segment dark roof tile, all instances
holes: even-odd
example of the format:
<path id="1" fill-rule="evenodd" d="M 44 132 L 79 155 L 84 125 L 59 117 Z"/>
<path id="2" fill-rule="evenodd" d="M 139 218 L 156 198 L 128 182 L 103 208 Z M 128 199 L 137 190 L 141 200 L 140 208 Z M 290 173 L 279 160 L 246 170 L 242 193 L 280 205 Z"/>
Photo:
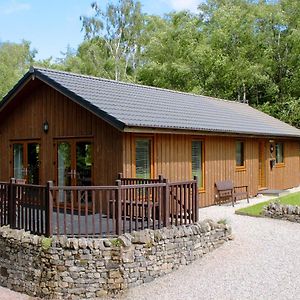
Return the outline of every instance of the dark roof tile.
<path id="1" fill-rule="evenodd" d="M 66 90 L 91 104 L 94 110 L 98 110 L 107 114 L 115 120 L 120 122 L 129 127 L 140 127 L 163 128 L 238 133 L 245 134 L 275 136 L 287 136 L 300 137 L 300 130 L 263 113 L 247 105 L 236 102 L 163 89 L 128 83 L 120 82 L 70 73 L 46 69 L 34 68 L 31 72 L 35 73 L 37 77 L 56 84 L 58 89 L 61 87 Z"/>

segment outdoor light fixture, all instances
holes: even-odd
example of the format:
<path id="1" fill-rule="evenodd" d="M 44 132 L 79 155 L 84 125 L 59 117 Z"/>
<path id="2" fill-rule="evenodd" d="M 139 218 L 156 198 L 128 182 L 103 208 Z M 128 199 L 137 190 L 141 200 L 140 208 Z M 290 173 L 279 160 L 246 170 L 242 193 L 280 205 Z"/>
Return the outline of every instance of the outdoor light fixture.
<path id="1" fill-rule="evenodd" d="M 46 134 L 48 132 L 49 128 L 48 120 L 47 122 L 46 120 L 43 124 L 43 130 Z"/>

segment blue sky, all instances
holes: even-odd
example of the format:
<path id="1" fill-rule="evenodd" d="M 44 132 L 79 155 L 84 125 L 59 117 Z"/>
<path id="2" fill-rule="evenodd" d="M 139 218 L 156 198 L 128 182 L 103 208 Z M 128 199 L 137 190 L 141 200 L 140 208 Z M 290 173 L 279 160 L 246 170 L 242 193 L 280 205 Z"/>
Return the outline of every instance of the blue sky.
<path id="1" fill-rule="evenodd" d="M 8 41 L 15 42 L 19 42 L 23 39 L 30 41 L 33 48 L 38 51 L 36 58 L 41 59 L 47 58 L 51 56 L 54 58 L 62 57 L 61 52 L 66 52 L 67 46 L 70 46 L 75 49 L 83 39 L 83 34 L 81 31 L 81 23 L 79 19 L 79 15 L 87 15 L 91 14 L 90 4 L 94 0 L 0 0 L 0 42 Z M 158 14 L 162 15 L 171 11 L 177 10 L 188 9 L 195 11 L 198 4 L 201 0 L 141 0 L 143 12 L 150 14 Z M 108 0 L 98 0 L 98 3 L 103 3 L 104 8 Z"/>

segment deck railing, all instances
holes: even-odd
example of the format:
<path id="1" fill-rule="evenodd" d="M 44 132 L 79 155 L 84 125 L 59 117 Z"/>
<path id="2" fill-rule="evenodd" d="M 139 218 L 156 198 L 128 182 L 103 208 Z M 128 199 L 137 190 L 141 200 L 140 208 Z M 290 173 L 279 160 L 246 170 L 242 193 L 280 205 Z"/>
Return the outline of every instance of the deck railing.
<path id="1" fill-rule="evenodd" d="M 121 185 L 129 185 L 144 184 L 161 183 L 163 182 L 163 176 L 160 175 L 158 178 L 151 179 L 139 178 L 124 178 L 121 172 L 120 174 L 119 172 L 118 176 L 118 180 L 121 180 Z"/>
<path id="2" fill-rule="evenodd" d="M 34 234 L 43 235 L 50 235 L 49 226 L 50 221 L 48 217 L 49 216 L 48 197 L 47 186 L 19 184 L 12 178 L 9 183 L 1 182 L 0 185 L 0 220 L 1 226 L 6 225 L 10 225 L 11 228 L 22 229 L 29 231 Z"/>
<path id="3" fill-rule="evenodd" d="M 8 225 L 8 206 L 9 190 L 9 186 L 8 184 L 4 182 L 0 182 L 0 226 Z"/>
<path id="4" fill-rule="evenodd" d="M 184 182 L 169 182 L 161 176 L 150 183 L 147 179 L 144 183 L 136 184 L 141 179 L 127 178 L 121 178 L 117 180 L 115 186 L 55 186 L 49 181 L 45 186 L 18 184 L 13 180 L 8 183 L 0 183 L 0 218 L 1 226 L 9 224 L 13 228 L 28 230 L 35 234 L 48 236 L 57 235 L 94 237 L 95 236 L 116 236 L 123 233 L 147 229 L 156 229 L 174 224 L 189 224 L 198 220 L 198 204 L 197 179 Z"/>

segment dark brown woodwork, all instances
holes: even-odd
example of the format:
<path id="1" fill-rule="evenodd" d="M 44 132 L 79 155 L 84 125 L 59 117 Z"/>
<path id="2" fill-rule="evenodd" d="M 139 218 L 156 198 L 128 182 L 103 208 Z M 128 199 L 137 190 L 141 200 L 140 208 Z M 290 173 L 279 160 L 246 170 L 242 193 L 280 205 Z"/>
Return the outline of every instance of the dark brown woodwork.
<path id="1" fill-rule="evenodd" d="M 69 139 L 80 140 L 91 140 L 93 144 L 93 178 L 92 180 L 94 185 L 105 185 L 114 184 L 118 173 L 122 171 L 122 133 L 93 114 L 72 101 L 52 88 L 36 79 L 25 86 L 21 92 L 14 98 L 0 115 L 0 180 L 7 181 L 12 177 L 12 151 L 9 146 L 15 141 L 22 141 L 26 142 L 30 140 L 40 141 L 41 147 L 41 155 L 40 159 L 42 166 L 40 170 L 40 184 L 51 180 L 56 184 L 57 177 L 56 165 L 56 141 Z M 49 125 L 49 130 L 46 134 L 43 130 L 43 124 L 46 120 Z"/>

